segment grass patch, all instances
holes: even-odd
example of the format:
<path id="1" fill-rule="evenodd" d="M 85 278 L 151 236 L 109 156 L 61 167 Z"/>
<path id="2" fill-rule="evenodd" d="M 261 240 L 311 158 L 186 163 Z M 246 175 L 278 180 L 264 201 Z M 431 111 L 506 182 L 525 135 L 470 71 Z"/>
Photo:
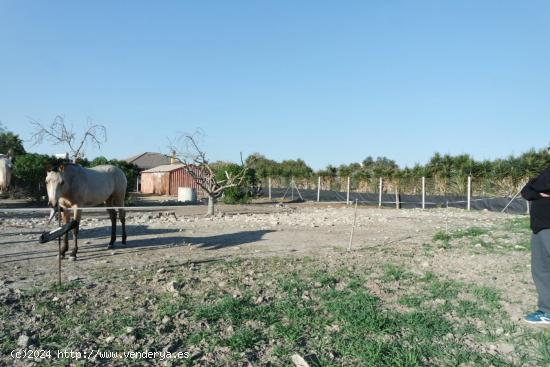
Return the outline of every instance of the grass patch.
<path id="1" fill-rule="evenodd" d="M 468 363 L 481 366 L 515 366 L 511 362 L 497 355 L 486 353 L 472 342 L 483 337 L 475 322 L 491 320 L 502 325 L 506 324 L 505 314 L 500 312 L 500 294 L 490 288 L 443 279 L 430 272 L 419 276 L 396 264 L 387 264 L 375 269 L 343 265 L 327 269 L 309 258 L 307 262 L 264 260 L 212 264 L 201 269 L 201 276 L 207 278 L 221 273 L 228 288 L 220 290 L 216 282 L 191 282 L 179 293 L 166 292 L 162 284 L 155 285 L 154 275 L 146 274 L 146 286 L 131 290 L 118 280 L 115 293 L 110 288 L 88 289 L 80 284 L 64 288 L 30 292 L 13 299 L 1 299 L 0 312 L 3 327 L 0 331 L 0 349 L 4 354 L 16 347 L 17 336 L 29 325 L 42 331 L 33 335 L 33 345 L 45 349 L 59 349 L 72 346 L 76 349 L 106 349 L 114 351 L 128 350 L 130 344 L 133 350 L 160 350 L 170 348 L 179 351 L 201 351 L 199 359 L 179 361 L 184 365 L 293 365 L 289 357 L 295 353 L 311 357 L 320 366 L 452 366 Z M 548 333 L 538 337 L 539 353 L 535 359 L 525 360 L 534 364 L 548 361 Z M 392 288 L 390 300 L 370 292 L 366 285 L 370 281 Z M 185 267 L 170 275 L 187 279 L 197 274 Z M 243 282 L 243 273 L 253 277 L 252 281 Z M 68 365 L 72 361 L 55 361 L 59 365 Z M 7 360 L 0 356 L 0 364 L 9 364 Z M 140 274 L 133 274 L 137 281 L 143 281 Z"/>

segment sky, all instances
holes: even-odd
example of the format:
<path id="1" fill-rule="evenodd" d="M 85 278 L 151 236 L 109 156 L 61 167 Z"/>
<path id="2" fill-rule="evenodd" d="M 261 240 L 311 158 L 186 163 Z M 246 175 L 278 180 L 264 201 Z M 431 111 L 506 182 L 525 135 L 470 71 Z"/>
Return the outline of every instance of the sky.
<path id="1" fill-rule="evenodd" d="M 387 156 L 403 167 L 427 162 L 434 152 L 471 155 L 477 159 L 494 159 L 546 147 L 550 141 L 550 1 L 458 0 L 302 1 L 58 1 L 0 0 L 0 123 L 24 139 L 26 150 L 51 154 L 65 151 L 48 143 L 31 146 L 31 119 L 47 125 L 59 114 L 81 132 L 88 120 L 107 127 L 107 141 L 99 151 L 91 147 L 85 152 L 90 159 L 99 155 L 121 159 L 147 151 L 169 152 L 168 141 L 181 133 L 202 130 L 201 145 L 211 160 L 239 161 L 240 154 L 259 152 L 274 160 L 302 158 L 315 169 L 361 161 L 368 156 Z"/>

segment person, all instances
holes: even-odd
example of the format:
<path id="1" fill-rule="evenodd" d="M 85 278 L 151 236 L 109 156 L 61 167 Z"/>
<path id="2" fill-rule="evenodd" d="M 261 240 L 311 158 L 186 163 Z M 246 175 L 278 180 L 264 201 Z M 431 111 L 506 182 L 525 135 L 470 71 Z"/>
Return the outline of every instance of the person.
<path id="1" fill-rule="evenodd" d="M 536 177 L 529 180 L 527 184 L 522 188 L 521 194 L 523 198 L 529 201 L 530 207 L 530 226 L 532 231 L 531 240 L 531 269 L 532 275 L 538 295 L 538 310 L 529 314 L 524 317 L 525 321 L 532 324 L 550 324 L 550 165 Z M 550 145 L 547 150 L 550 155 Z"/>

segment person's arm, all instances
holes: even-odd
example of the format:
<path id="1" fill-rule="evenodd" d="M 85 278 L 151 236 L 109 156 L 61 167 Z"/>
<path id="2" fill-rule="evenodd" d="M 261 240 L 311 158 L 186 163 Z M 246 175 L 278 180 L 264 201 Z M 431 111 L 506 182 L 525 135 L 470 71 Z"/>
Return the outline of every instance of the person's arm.
<path id="1" fill-rule="evenodd" d="M 532 189 L 539 193 L 550 193 L 550 169 L 545 169 L 532 183 Z"/>
<path id="2" fill-rule="evenodd" d="M 521 195 L 524 199 L 529 201 L 538 200 L 542 198 L 543 198 L 543 196 L 533 188 L 533 184 L 537 181 L 537 177 L 533 179 L 529 180 L 529 182 L 525 185 L 521 191 Z"/>

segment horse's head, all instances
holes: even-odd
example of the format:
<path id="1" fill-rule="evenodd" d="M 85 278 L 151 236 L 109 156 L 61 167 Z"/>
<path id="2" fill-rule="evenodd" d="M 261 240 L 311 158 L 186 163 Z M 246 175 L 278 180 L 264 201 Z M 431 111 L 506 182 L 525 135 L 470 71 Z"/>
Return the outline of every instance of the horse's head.
<path id="1" fill-rule="evenodd" d="M 52 207 L 57 206 L 60 199 L 64 190 L 65 181 L 64 178 L 64 168 L 62 164 L 58 167 L 54 168 L 48 168 L 46 179 L 46 185 L 48 197 L 48 204 Z"/>

